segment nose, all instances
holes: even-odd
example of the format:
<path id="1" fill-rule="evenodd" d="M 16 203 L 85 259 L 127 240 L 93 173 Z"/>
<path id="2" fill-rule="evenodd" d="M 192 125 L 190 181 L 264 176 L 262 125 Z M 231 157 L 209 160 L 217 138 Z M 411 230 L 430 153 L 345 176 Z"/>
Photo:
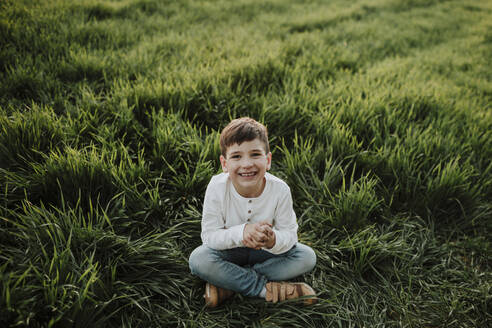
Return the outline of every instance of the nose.
<path id="1" fill-rule="evenodd" d="M 246 157 L 244 157 L 241 162 L 241 166 L 247 168 L 252 166 L 252 162 L 250 158 Z"/>

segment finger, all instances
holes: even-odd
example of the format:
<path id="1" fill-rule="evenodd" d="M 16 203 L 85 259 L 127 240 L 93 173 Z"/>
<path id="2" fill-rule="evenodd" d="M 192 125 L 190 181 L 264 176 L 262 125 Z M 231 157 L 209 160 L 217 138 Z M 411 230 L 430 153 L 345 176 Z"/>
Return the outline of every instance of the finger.
<path id="1" fill-rule="evenodd" d="M 253 238 L 250 239 L 250 243 L 252 246 L 252 248 L 256 248 L 254 249 L 260 248 L 264 246 L 264 242 L 260 240 L 256 240 Z"/>
<path id="2" fill-rule="evenodd" d="M 255 228 L 256 231 L 263 233 L 265 232 L 265 227 L 260 225 L 257 225 Z"/>
<path id="3" fill-rule="evenodd" d="M 259 227 L 260 226 L 256 223 L 254 224 L 248 224 L 247 229 L 246 228 L 244 233 L 245 234 L 243 234 L 245 238 L 249 236 L 250 236 L 258 231 Z"/>
<path id="4" fill-rule="evenodd" d="M 262 242 L 266 240 L 267 238 L 268 240 L 268 235 L 264 233 L 256 232 L 256 233 L 252 235 L 252 239 L 253 238 L 255 242 Z"/>
<path id="5" fill-rule="evenodd" d="M 268 238 L 265 238 L 261 239 L 262 240 L 256 242 L 256 246 L 257 245 L 261 247 L 264 247 L 266 244 L 268 240 Z"/>
<path id="6" fill-rule="evenodd" d="M 255 232 L 256 231 L 250 231 L 252 232 L 245 233 L 243 236 L 244 239 L 247 239 L 252 237 Z"/>
<path id="7" fill-rule="evenodd" d="M 247 242 L 246 247 L 254 249 L 255 249 L 259 246 L 255 243 L 251 242 Z"/>
<path id="8" fill-rule="evenodd" d="M 243 241 L 243 245 L 249 248 L 253 248 L 255 247 L 255 243 L 253 243 L 251 239 L 247 238 L 246 237 Z"/>
<path id="9" fill-rule="evenodd" d="M 267 240 L 267 238 L 266 237 L 258 238 L 254 237 L 249 240 L 249 244 L 253 246 L 252 248 L 253 248 L 257 249 L 265 246 L 265 240 Z"/>
<path id="10" fill-rule="evenodd" d="M 273 237 L 273 230 L 269 229 L 267 229 L 262 233 L 262 237 L 261 237 L 264 241 L 264 239 L 268 239 Z"/>
<path id="11" fill-rule="evenodd" d="M 251 224 L 246 224 L 243 232 L 243 237 L 244 239 L 248 238 L 251 234 L 251 233 L 255 231 L 255 229 L 253 225 Z"/>
<path id="12" fill-rule="evenodd" d="M 260 225 L 261 230 L 265 233 L 272 230 L 272 225 L 268 223 L 264 222 L 264 223 Z"/>

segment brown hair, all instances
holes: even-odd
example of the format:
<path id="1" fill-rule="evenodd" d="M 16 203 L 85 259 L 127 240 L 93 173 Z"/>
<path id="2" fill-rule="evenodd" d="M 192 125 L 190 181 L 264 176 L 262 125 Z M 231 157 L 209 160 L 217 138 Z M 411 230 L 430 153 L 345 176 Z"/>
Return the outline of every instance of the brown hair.
<path id="1" fill-rule="evenodd" d="M 264 143 L 266 153 L 268 154 L 270 151 L 267 128 L 262 124 L 251 118 L 247 117 L 242 117 L 231 121 L 222 131 L 220 137 L 220 142 L 221 154 L 226 158 L 227 148 L 235 143 L 240 144 L 245 141 L 251 141 L 257 138 Z"/>

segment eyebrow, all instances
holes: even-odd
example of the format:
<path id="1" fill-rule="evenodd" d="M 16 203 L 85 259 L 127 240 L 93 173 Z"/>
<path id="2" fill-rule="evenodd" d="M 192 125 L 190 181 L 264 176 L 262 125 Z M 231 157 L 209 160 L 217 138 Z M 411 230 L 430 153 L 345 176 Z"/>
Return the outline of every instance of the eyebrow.
<path id="1" fill-rule="evenodd" d="M 253 149 L 248 152 L 260 152 L 264 150 L 260 148 L 256 148 L 258 149 Z M 244 152 L 241 151 L 235 151 L 233 152 L 232 152 L 228 155 L 240 154 Z"/>

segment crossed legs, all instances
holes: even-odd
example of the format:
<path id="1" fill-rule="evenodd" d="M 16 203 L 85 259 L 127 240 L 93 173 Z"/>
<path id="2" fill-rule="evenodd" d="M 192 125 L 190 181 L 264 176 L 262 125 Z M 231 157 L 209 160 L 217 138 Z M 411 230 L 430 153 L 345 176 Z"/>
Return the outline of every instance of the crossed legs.
<path id="1" fill-rule="evenodd" d="M 238 292 L 245 296 L 258 296 L 268 281 L 279 281 L 291 279 L 312 270 L 316 263 L 316 256 L 313 250 L 308 246 L 298 242 L 294 247 L 284 253 L 276 255 L 263 250 L 256 250 L 244 247 L 225 250 L 215 250 L 203 245 L 195 249 L 190 255 L 189 264 L 192 274 L 196 275 L 202 279 L 218 287 Z"/>

